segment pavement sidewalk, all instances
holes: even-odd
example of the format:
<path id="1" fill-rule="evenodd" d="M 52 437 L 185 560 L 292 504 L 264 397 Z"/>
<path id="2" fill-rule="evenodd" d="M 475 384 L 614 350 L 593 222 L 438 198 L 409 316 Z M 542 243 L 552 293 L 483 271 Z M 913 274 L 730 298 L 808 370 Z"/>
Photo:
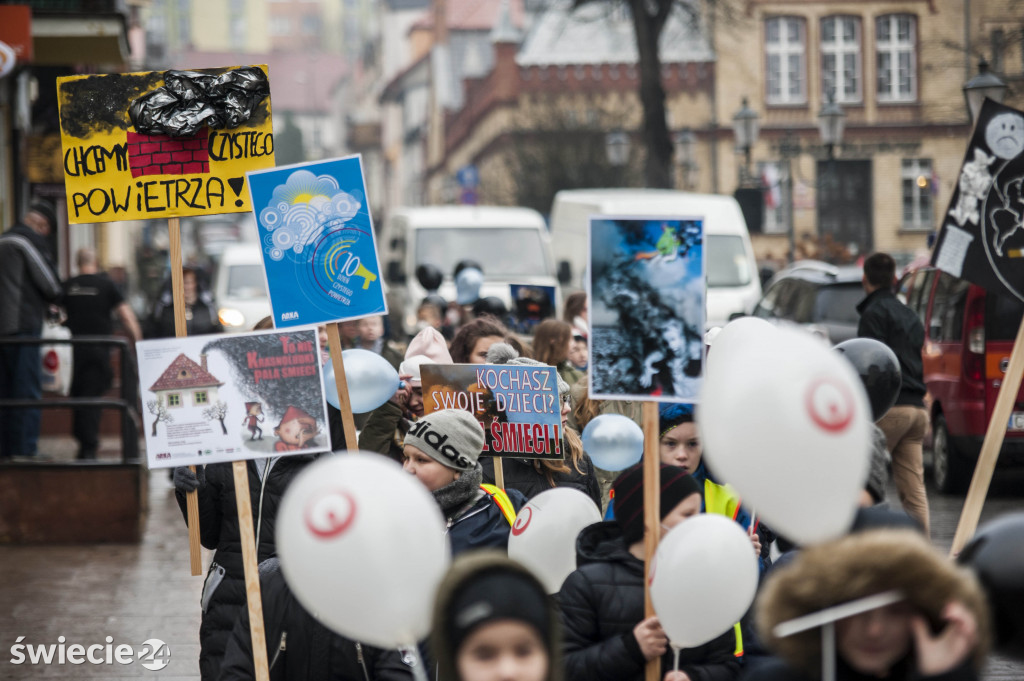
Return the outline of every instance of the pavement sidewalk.
<path id="1" fill-rule="evenodd" d="M 165 469 L 149 472 L 149 503 L 142 543 L 135 545 L 0 546 L 0 679 L 15 681 L 44 678 L 106 678 L 181 681 L 198 679 L 200 600 L 203 578 L 190 576 L 187 532 Z M 58 637 L 65 636 L 65 649 L 73 644 L 105 645 L 131 644 L 137 657 L 149 638 L 165 642 L 170 652 L 169 664 L 158 672 L 149 669 L 138 659 L 126 665 L 116 663 L 49 664 L 35 663 L 12 664 L 12 648 L 20 636 L 22 645 L 58 645 Z M 204 566 L 210 558 L 204 550 Z"/>

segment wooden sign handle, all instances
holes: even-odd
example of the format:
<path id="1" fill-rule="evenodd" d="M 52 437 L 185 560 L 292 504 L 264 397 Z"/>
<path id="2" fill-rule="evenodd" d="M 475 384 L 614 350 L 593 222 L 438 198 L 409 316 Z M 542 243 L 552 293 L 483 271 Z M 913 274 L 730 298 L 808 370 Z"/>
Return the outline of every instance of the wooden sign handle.
<path id="1" fill-rule="evenodd" d="M 339 323 L 327 323 L 328 338 L 331 360 L 334 372 L 346 447 L 347 451 L 358 451 L 356 431 L 349 398 L 349 394 L 343 362 Z"/>
<path id="2" fill-rule="evenodd" d="M 505 490 L 503 470 L 503 463 L 501 457 L 494 457 L 492 458 L 495 481 L 495 485 L 499 488 Z"/>
<path id="3" fill-rule="evenodd" d="M 655 615 L 650 595 L 650 583 L 649 576 L 660 537 L 660 459 L 658 429 L 659 415 L 658 402 L 644 402 L 642 406 L 642 419 L 644 438 L 643 467 L 644 533 L 645 562 L 644 567 L 644 582 L 645 618 Z M 661 659 L 657 658 L 647 663 L 645 677 L 647 681 L 659 681 L 661 674 Z"/>
<path id="4" fill-rule="evenodd" d="M 179 218 L 170 218 L 168 222 L 169 232 L 169 247 L 171 282 L 175 332 L 176 337 L 187 337 L 186 304 L 184 298 L 180 224 Z M 197 491 L 186 492 L 186 503 L 191 575 L 198 576 L 203 574 L 201 551 Z M 190 469 L 194 474 L 197 468 L 190 465 Z"/>
<path id="5" fill-rule="evenodd" d="M 986 432 L 980 453 L 954 537 L 950 553 L 950 557 L 957 557 L 976 531 L 987 494 L 1005 436 L 1024 372 L 1024 319 L 1022 319 Z"/>
<path id="6" fill-rule="evenodd" d="M 255 543 L 251 500 L 246 461 L 234 461 L 232 466 L 242 552 L 244 576 L 256 681 L 269 681 L 269 671 L 258 568 L 258 548 Z"/>

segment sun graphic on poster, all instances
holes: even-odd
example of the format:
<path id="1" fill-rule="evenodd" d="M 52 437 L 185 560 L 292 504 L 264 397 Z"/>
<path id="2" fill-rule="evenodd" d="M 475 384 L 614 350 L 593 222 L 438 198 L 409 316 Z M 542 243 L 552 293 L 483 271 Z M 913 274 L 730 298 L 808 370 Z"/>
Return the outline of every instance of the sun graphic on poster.
<path id="1" fill-rule="evenodd" d="M 362 207 L 362 196 L 348 193 L 341 189 L 336 178 L 329 175 L 318 175 L 303 169 L 292 172 L 284 183 L 275 187 L 268 205 L 260 211 L 259 218 L 260 225 L 265 231 L 264 236 L 270 248 L 268 253 L 272 260 L 282 260 L 290 251 L 298 256 L 311 244 L 323 235 L 325 226 L 329 223 L 336 226 L 353 218 Z"/>

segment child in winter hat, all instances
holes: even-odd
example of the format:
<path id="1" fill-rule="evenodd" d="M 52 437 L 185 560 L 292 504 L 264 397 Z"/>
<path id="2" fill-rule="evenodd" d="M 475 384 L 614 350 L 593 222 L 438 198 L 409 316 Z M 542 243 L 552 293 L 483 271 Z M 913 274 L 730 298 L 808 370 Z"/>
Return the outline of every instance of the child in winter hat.
<path id="1" fill-rule="evenodd" d="M 414 423 L 404 438 L 404 468 L 430 490 L 448 521 L 450 541 L 455 554 L 471 548 L 492 547 L 506 550 L 510 525 L 501 510 L 481 487 L 483 474 L 479 459 L 484 443 L 483 428 L 472 414 L 463 410 L 442 410 L 424 416 Z M 526 498 L 513 490 L 507 493 L 516 511 L 526 503 Z"/>

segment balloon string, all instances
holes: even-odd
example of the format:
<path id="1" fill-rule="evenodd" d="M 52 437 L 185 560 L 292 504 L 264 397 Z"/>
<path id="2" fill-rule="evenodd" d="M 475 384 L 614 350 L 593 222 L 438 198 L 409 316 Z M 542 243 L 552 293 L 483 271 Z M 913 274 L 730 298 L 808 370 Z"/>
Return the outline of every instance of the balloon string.
<path id="1" fill-rule="evenodd" d="M 415 681 L 429 681 L 425 668 L 425 664 L 420 652 L 418 645 L 413 644 L 407 650 L 411 653 L 415 663 L 412 666 L 412 672 Z"/>
<path id="2" fill-rule="evenodd" d="M 679 671 L 679 664 L 681 649 L 680 647 L 673 646 L 673 652 L 674 658 L 673 667 L 673 671 Z"/>

